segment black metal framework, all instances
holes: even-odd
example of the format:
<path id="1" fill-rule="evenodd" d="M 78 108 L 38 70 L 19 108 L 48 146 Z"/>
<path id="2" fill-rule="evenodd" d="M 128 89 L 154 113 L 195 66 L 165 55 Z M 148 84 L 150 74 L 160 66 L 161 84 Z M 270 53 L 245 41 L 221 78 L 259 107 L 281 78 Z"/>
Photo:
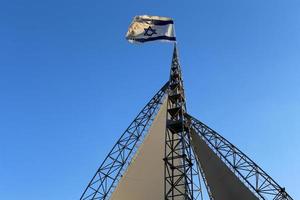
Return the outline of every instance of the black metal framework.
<path id="1" fill-rule="evenodd" d="M 160 89 L 142 110 L 125 131 L 104 160 L 81 196 L 80 200 L 108 200 L 125 170 L 134 156 L 139 145 L 142 141 L 158 111 L 165 97 L 167 96 L 167 117 L 165 138 L 164 169 L 164 200 L 192 200 L 203 199 L 201 184 L 201 179 L 204 184 L 210 200 L 214 200 L 204 173 L 191 144 L 190 131 L 192 128 L 226 165 L 259 199 L 266 200 L 293 200 L 288 194 L 283 187 L 281 187 L 265 172 L 255 163 L 236 147 L 216 132 L 195 118 L 187 114 L 183 83 L 181 69 L 179 62 L 177 49 L 175 44 L 173 55 L 169 81 Z"/>
<path id="2" fill-rule="evenodd" d="M 264 171 L 254 162 L 236 147 L 223 137 L 213 130 L 195 118 L 187 114 L 185 115 L 188 121 L 189 119 L 192 127 L 197 133 L 206 143 L 218 156 L 227 166 L 259 199 L 268 200 L 293 200 L 285 190 L 285 188 L 281 187 Z"/>
<path id="3" fill-rule="evenodd" d="M 108 200 L 113 190 L 124 171 L 127 167 L 131 160 L 133 155 L 134 155 L 139 143 L 143 138 L 145 134 L 148 130 L 161 105 L 166 93 L 169 83 L 167 82 L 154 96 L 147 104 L 129 126 L 122 135 L 107 156 L 95 174 L 82 195 L 80 200 Z"/>
<path id="4" fill-rule="evenodd" d="M 183 83 L 176 45 L 175 44 L 173 53 L 168 92 L 168 99 L 167 120 L 165 140 L 165 158 L 164 156 L 165 175 L 164 182 L 165 200 L 173 200 L 177 199 L 194 200 L 193 177 L 195 171 L 193 171 L 192 148 L 191 149 L 189 130 L 184 119 L 184 114 L 186 111 L 186 105 L 185 100 Z"/>

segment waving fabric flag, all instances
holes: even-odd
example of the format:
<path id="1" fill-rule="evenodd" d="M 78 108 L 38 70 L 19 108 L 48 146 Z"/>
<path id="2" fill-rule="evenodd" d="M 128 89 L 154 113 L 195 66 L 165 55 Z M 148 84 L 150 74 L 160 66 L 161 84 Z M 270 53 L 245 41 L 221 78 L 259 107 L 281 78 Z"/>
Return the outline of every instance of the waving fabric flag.
<path id="1" fill-rule="evenodd" d="M 153 16 L 144 15 L 142 16 L 138 16 L 134 17 L 133 22 L 132 22 L 126 35 L 126 39 L 130 42 L 135 43 L 140 43 L 158 40 L 175 42 L 176 40 L 174 29 L 174 23 L 172 19 L 170 18 L 165 17 Z"/>

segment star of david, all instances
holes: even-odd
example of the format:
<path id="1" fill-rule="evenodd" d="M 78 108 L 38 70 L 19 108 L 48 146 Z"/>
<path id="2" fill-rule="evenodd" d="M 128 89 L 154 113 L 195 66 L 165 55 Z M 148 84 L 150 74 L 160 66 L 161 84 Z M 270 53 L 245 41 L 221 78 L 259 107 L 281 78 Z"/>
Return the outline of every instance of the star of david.
<path id="1" fill-rule="evenodd" d="M 149 26 L 149 27 L 144 29 L 145 31 L 144 36 L 151 36 L 158 33 L 156 31 L 154 28 L 153 30 L 151 26 Z"/>

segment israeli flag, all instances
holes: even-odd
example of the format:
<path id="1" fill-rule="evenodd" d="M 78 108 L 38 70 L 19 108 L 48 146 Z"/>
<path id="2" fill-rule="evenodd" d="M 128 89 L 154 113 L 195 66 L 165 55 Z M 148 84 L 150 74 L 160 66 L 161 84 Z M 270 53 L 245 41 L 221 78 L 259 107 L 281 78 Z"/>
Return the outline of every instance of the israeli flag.
<path id="1" fill-rule="evenodd" d="M 142 16 L 135 16 L 133 20 L 126 35 L 126 38 L 129 42 L 134 43 L 143 43 L 145 42 L 158 40 L 165 41 L 169 41 L 173 42 L 176 41 L 175 33 L 174 28 L 174 23 L 172 19 L 170 18 L 165 17 L 153 16 L 144 15 Z"/>

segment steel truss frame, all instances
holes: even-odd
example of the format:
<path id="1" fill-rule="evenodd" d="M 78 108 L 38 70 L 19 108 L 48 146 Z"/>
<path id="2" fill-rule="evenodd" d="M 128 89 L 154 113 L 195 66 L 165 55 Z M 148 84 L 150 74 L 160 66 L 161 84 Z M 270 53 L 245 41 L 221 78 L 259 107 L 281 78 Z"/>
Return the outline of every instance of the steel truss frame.
<path id="1" fill-rule="evenodd" d="M 196 171 L 193 170 L 192 150 L 191 146 L 189 130 L 184 119 L 184 114 L 186 111 L 186 107 L 182 77 L 176 45 L 174 47 L 170 76 L 168 92 L 168 97 L 167 120 L 165 140 L 165 152 L 164 163 L 165 168 L 164 175 L 165 173 L 164 182 L 165 200 L 173 200 L 177 199 L 194 200 L 194 188 L 193 178 Z"/>
<path id="2" fill-rule="evenodd" d="M 165 139 L 164 176 L 164 200 L 190 200 L 203 199 L 201 184 L 201 177 L 203 181 L 209 196 L 210 200 L 214 199 L 211 192 L 203 171 L 191 145 L 190 131 L 191 127 L 205 142 L 237 177 L 260 199 L 267 200 L 293 200 L 287 193 L 284 188 L 279 186 L 274 180 L 255 163 L 236 147 L 216 132 L 195 118 L 186 113 L 186 106 L 182 76 L 181 70 L 178 58 L 176 45 L 175 44 L 173 55 L 169 81 L 160 89 L 142 110 L 121 136 L 98 169 L 81 196 L 80 200 L 108 200 L 121 177 L 127 167 L 135 154 L 140 144 L 152 123 L 165 97 L 168 96 L 167 121 Z"/>
<path id="3" fill-rule="evenodd" d="M 234 173 L 259 199 L 268 200 L 293 200 L 285 190 L 285 188 L 281 187 L 264 171 L 254 162 L 241 151 L 231 143 L 223 137 L 200 121 L 190 115 L 186 114 L 187 121 L 190 120 L 192 126 L 198 134 L 206 143 Z"/>
<path id="4" fill-rule="evenodd" d="M 80 200 L 107 200 L 110 196 L 117 183 L 124 171 L 126 169 L 135 153 L 139 143 L 143 138 L 147 132 L 161 105 L 166 94 L 169 83 L 168 81 L 154 96 L 147 104 L 137 116 L 121 136 L 117 142 L 107 156 L 95 174 L 80 198 Z"/>

